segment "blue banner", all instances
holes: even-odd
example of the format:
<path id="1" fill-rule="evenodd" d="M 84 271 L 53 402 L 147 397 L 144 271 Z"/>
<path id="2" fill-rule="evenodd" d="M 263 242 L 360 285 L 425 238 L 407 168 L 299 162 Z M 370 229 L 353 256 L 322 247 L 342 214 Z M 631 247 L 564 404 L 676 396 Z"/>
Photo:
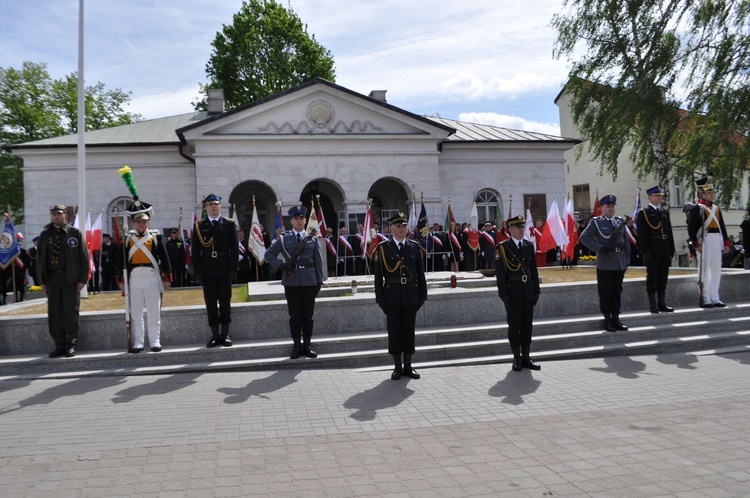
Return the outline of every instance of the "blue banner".
<path id="1" fill-rule="evenodd" d="M 4 269 L 11 264 L 13 260 L 20 252 L 20 248 L 17 241 L 15 231 L 12 222 L 10 218 L 5 218 L 5 225 L 3 230 L 0 234 L 0 268 Z"/>

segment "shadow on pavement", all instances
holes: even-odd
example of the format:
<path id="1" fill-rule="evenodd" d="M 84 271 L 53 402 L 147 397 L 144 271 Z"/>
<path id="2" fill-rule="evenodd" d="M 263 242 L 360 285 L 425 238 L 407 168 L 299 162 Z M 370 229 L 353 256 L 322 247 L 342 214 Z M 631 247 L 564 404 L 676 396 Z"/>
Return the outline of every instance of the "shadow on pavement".
<path id="1" fill-rule="evenodd" d="M 142 396 L 153 395 L 159 395 L 168 393 L 179 390 L 196 383 L 196 379 L 202 375 L 201 371 L 187 374 L 183 373 L 176 374 L 166 377 L 160 378 L 149 384 L 136 385 L 122 390 L 115 394 L 116 397 L 112 399 L 113 403 L 127 403 L 135 400 Z"/>
<path id="2" fill-rule="evenodd" d="M 610 356 L 602 358 L 603 362 L 608 366 L 604 368 L 596 367 L 591 367 L 590 370 L 599 372 L 616 374 L 620 377 L 627 379 L 637 379 L 646 370 L 646 364 L 642 362 L 634 360 L 626 356 Z"/>
<path id="3" fill-rule="evenodd" d="M 217 389 L 217 391 L 228 396 L 223 401 L 228 404 L 234 404 L 243 403 L 249 400 L 253 395 L 263 399 L 270 399 L 265 394 L 280 390 L 296 382 L 295 376 L 300 373 L 300 370 L 294 370 L 284 369 L 275 372 L 271 375 L 264 378 L 252 380 L 247 386 L 240 388 L 229 388 L 229 387 Z"/>
<path id="4" fill-rule="evenodd" d="M 541 381 L 534 378 L 531 371 L 527 369 L 524 369 L 519 372 L 509 370 L 505 378 L 499 381 L 489 389 L 488 394 L 493 397 L 504 397 L 500 402 L 515 405 L 519 405 L 524 403 L 524 396 L 534 393 L 541 385 Z"/>
<path id="5" fill-rule="evenodd" d="M 25 400 L 18 402 L 18 407 L 0 409 L 0 415 L 19 410 L 28 406 L 50 404 L 57 400 L 67 396 L 76 396 L 86 394 L 103 389 L 112 388 L 127 381 L 121 377 L 99 377 L 95 378 L 87 377 L 83 377 L 64 384 L 57 384 Z"/>
<path id="6" fill-rule="evenodd" d="M 356 394 L 351 397 L 344 402 L 343 407 L 358 410 L 349 416 L 359 421 L 367 421 L 375 419 L 378 410 L 396 407 L 415 392 L 407 387 L 409 378 L 405 384 L 403 379 L 396 381 L 387 379 L 372 388 Z"/>
<path id="7" fill-rule="evenodd" d="M 662 354 L 655 357 L 656 360 L 661 363 L 667 365 L 673 365 L 683 369 L 697 369 L 697 364 L 699 361 L 698 357 L 692 355 L 670 354 Z"/>

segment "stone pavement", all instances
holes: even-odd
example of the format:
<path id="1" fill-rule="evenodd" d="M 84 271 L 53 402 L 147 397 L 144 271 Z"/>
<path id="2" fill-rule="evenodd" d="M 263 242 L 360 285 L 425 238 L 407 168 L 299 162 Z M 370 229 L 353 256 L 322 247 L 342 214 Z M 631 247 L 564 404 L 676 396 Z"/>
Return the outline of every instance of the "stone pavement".
<path id="1" fill-rule="evenodd" d="M 678 496 L 748 496 L 750 484 L 750 352 L 721 355 L 667 355 L 544 362 L 541 372 L 511 372 L 509 364 L 423 369 L 421 380 L 390 381 L 388 373 L 333 369 L 178 374 L 157 376 L 84 378 L 72 380 L 8 380 L 0 382 L 0 487 L 3 496 L 107 497 L 124 496 L 392 496 L 396 497 L 487 496 L 614 496 L 637 497 Z"/>

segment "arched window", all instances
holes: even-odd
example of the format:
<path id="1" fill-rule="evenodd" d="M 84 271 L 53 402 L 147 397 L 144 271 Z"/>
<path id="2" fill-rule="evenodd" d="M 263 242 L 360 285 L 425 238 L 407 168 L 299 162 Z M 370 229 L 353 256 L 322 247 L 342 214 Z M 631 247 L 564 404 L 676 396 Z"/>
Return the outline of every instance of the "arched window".
<path id="1" fill-rule="evenodd" d="M 109 205 L 106 212 L 107 220 L 105 222 L 107 226 L 102 227 L 103 231 L 112 234 L 114 231 L 115 224 L 117 224 L 121 235 L 125 234 L 123 230 L 128 216 L 125 212 L 133 202 L 132 197 L 120 197 L 113 200 Z"/>
<path id="2" fill-rule="evenodd" d="M 490 221 L 494 226 L 496 218 L 498 202 L 499 200 L 502 206 L 502 196 L 491 190 L 486 189 L 481 191 L 475 196 L 475 200 L 477 207 L 477 222 L 480 228 L 486 221 Z"/>

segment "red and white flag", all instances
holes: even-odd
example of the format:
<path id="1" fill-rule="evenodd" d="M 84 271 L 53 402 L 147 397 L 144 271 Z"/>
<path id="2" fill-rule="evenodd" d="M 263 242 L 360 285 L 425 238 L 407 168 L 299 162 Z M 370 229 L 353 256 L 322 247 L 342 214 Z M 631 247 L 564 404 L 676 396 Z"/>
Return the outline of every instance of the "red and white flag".
<path id="1" fill-rule="evenodd" d="M 577 227 L 575 221 L 574 212 L 573 199 L 569 198 L 566 204 L 564 220 L 564 225 L 568 240 L 563 249 L 564 252 L 571 261 L 575 256 L 575 249 L 578 239 Z"/>
<path id="2" fill-rule="evenodd" d="M 375 247 L 377 247 L 378 243 L 375 237 L 374 221 L 371 208 L 368 202 L 367 210 L 363 226 L 364 239 L 362 243 L 362 258 L 369 257 L 374 253 Z"/>
<path id="3" fill-rule="evenodd" d="M 562 246 L 568 242 L 568 237 L 562 222 L 557 205 L 556 200 L 553 199 L 552 205 L 548 213 L 547 220 L 544 226 L 542 236 L 539 242 L 539 250 L 545 252 L 558 246 Z"/>
<path id="4" fill-rule="evenodd" d="M 257 208 L 254 206 L 250 231 L 248 235 L 248 248 L 253 254 L 259 265 L 264 264 L 265 248 L 262 232 L 257 213 Z"/>
<path id="5" fill-rule="evenodd" d="M 88 280 L 92 279 L 95 272 L 95 265 L 94 263 L 92 246 L 93 242 L 93 233 L 92 229 L 91 224 L 90 212 L 88 212 L 86 217 L 85 226 L 85 235 L 86 243 L 88 251 L 89 267 L 89 271 Z"/>
<path id="6" fill-rule="evenodd" d="M 92 241 L 90 246 L 92 251 L 96 250 L 100 251 L 102 247 L 102 213 L 99 214 L 92 227 L 91 232 L 91 237 Z M 87 236 L 88 239 L 88 233 Z"/>
<path id="7" fill-rule="evenodd" d="M 470 248 L 475 251 L 479 249 L 479 234 L 477 230 L 478 218 L 476 202 L 474 200 L 471 210 L 469 223 L 465 231 L 467 234 L 467 242 Z"/>

